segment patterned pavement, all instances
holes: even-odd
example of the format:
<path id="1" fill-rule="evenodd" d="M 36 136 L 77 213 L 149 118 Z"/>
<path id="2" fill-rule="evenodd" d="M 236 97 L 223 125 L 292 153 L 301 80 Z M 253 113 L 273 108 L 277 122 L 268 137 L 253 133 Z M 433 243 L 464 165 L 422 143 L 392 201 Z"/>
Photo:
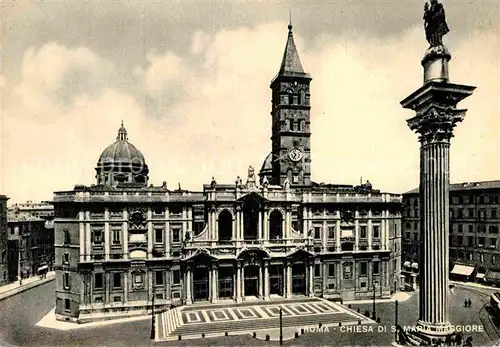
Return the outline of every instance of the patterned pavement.
<path id="1" fill-rule="evenodd" d="M 156 340 L 161 341 L 178 339 L 180 334 L 182 339 L 189 338 L 199 338 L 213 336 L 219 336 L 241 334 L 250 334 L 258 330 L 274 328 L 279 327 L 279 319 L 280 309 L 282 310 L 284 327 L 293 327 L 297 328 L 316 325 L 321 322 L 324 326 L 336 324 L 368 324 L 374 322 L 365 317 L 338 304 L 321 299 L 306 299 L 302 301 L 295 300 L 291 301 L 286 300 L 259 302 L 248 304 L 216 305 L 199 307 L 193 306 L 181 307 L 158 314 Z"/>

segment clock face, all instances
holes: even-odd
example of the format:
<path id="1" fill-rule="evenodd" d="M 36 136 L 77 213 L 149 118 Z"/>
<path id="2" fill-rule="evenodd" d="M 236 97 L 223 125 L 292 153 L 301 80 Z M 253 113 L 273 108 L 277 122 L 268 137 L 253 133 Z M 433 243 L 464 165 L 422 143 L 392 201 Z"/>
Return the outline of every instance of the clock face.
<path id="1" fill-rule="evenodd" d="M 292 148 L 289 152 L 289 157 L 292 161 L 296 162 L 301 160 L 303 156 L 302 152 L 297 148 Z"/>

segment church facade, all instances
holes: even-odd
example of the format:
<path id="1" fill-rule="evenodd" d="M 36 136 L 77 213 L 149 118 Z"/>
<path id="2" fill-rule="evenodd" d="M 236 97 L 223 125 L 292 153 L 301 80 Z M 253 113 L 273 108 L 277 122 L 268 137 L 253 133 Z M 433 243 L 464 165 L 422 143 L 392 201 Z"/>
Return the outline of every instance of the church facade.
<path id="1" fill-rule="evenodd" d="M 238 178 L 232 184 L 220 184 L 214 179 L 200 191 L 172 190 L 165 186 L 148 186 L 149 169 L 141 152 L 128 141 L 128 134 L 122 124 L 115 142 L 102 152 L 96 168 L 96 184 L 89 186 L 75 186 L 73 190 L 54 193 L 56 272 L 56 315 L 59 320 L 82 322 L 146 313 L 154 305 L 156 310 L 203 301 L 214 303 L 251 300 L 269 300 L 299 296 L 316 296 L 337 300 L 387 298 L 400 287 L 401 227 L 401 195 L 376 191 L 369 182 L 358 186 L 321 184 L 311 181 L 310 120 L 310 76 L 304 72 L 294 43 L 292 29 L 290 25 L 288 37 L 280 70 L 271 83 L 272 97 L 272 147 L 258 174 L 251 166 L 245 179 Z"/>

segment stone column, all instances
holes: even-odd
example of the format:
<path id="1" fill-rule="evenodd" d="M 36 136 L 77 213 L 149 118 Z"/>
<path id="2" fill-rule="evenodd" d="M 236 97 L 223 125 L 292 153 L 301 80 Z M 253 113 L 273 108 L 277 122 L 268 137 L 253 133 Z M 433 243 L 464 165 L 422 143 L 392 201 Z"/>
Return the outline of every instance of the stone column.
<path id="1" fill-rule="evenodd" d="M 124 218 L 125 220 L 122 225 L 123 226 L 122 230 L 123 228 L 123 259 L 128 259 L 129 255 L 128 248 L 129 239 L 128 234 L 128 221 L 127 223 L 128 217 L 128 212 L 125 207 L 123 212 Z"/>
<path id="2" fill-rule="evenodd" d="M 259 268 L 259 275 L 258 290 L 258 294 L 259 298 L 263 298 L 263 289 L 264 285 L 263 280 L 264 264 L 264 261 L 262 261 L 261 265 Z"/>
<path id="3" fill-rule="evenodd" d="M 265 207 L 264 210 L 263 215 L 264 213 L 263 224 L 263 239 L 267 241 L 268 239 L 269 241 L 269 212 L 267 207 Z"/>
<path id="4" fill-rule="evenodd" d="M 170 228 L 170 223 L 169 218 L 170 218 L 169 214 L 169 210 L 167 206 L 165 209 L 165 219 L 166 217 L 165 226 L 164 238 L 165 246 L 165 257 L 169 258 L 170 256 L 171 233 Z"/>
<path id="5" fill-rule="evenodd" d="M 152 212 L 151 208 L 148 208 L 147 215 L 147 240 L 148 244 L 147 253 L 148 259 L 151 259 L 153 257 L 152 254 L 154 241 L 154 237 L 152 219 Z"/>
<path id="6" fill-rule="evenodd" d="M 336 233 L 335 237 L 336 237 L 335 241 L 336 247 L 336 252 L 340 252 L 341 250 L 341 244 L 340 239 L 341 241 L 341 236 L 340 221 L 338 220 L 334 223 L 336 223 L 336 229 L 335 233 Z"/>
<path id="7" fill-rule="evenodd" d="M 91 260 L 91 244 L 92 240 L 90 221 L 90 212 L 86 210 L 85 215 L 86 213 L 85 232 L 85 252 L 86 260 L 89 261 Z"/>
<path id="8" fill-rule="evenodd" d="M 263 227 L 262 216 L 263 212 L 261 211 L 259 211 L 258 214 L 258 240 L 261 241 L 263 237 Z"/>
<path id="9" fill-rule="evenodd" d="M 308 295 L 311 297 L 315 296 L 314 295 L 314 264 L 311 260 L 309 263 L 308 272 Z"/>
<path id="10" fill-rule="evenodd" d="M 449 267 L 448 263 L 449 205 L 449 157 L 450 141 L 453 136 L 453 129 L 465 116 L 466 110 L 456 109 L 457 103 L 471 95 L 475 87 L 448 83 L 448 73 L 447 64 L 451 57 L 445 46 L 430 47 L 422 61 L 424 68 L 424 85 L 401 102 L 402 107 L 416 111 L 416 115 L 407 121 L 409 128 L 419 134 L 420 150 L 420 222 L 421 247 L 419 309 L 418 329 L 429 337 L 442 339 L 453 331 L 453 327 L 449 321 L 448 308 L 448 281 Z"/>
<path id="11" fill-rule="evenodd" d="M 287 263 L 286 272 L 287 272 L 286 277 L 286 298 L 291 298 L 292 296 L 292 265 L 291 263 Z"/>
<path id="12" fill-rule="evenodd" d="M 269 280 L 269 276 L 268 261 L 264 261 L 264 300 L 269 300 L 269 285 L 270 287 Z"/>
<path id="13" fill-rule="evenodd" d="M 107 262 L 110 258 L 110 235 L 109 214 L 109 209 L 105 207 L 104 217 L 105 221 L 104 226 L 104 245 L 105 259 Z"/>
<path id="14" fill-rule="evenodd" d="M 242 278 L 242 267 L 241 262 L 238 261 L 237 263 L 237 267 L 236 286 L 236 300 L 237 302 L 241 302 L 242 300 Z"/>
<path id="15" fill-rule="evenodd" d="M 373 237 L 372 222 L 372 212 L 370 209 L 369 213 L 368 217 L 369 217 L 367 224 L 367 236 L 368 250 L 372 251 L 372 241 Z"/>
<path id="16" fill-rule="evenodd" d="M 186 291 L 186 304 L 188 305 L 192 304 L 192 294 L 191 290 L 192 282 L 192 275 L 191 266 L 187 264 L 186 279 L 185 287 Z"/>
<path id="17" fill-rule="evenodd" d="M 80 255 L 79 256 L 80 262 L 86 261 L 85 260 L 86 251 L 85 248 L 85 225 L 84 218 L 85 216 L 83 211 L 79 211 L 79 251 Z"/>
<path id="18" fill-rule="evenodd" d="M 123 282 L 124 291 L 123 302 L 126 303 L 128 302 L 128 298 L 129 286 L 128 287 L 129 272 L 124 272 L 123 277 L 124 277 Z"/>

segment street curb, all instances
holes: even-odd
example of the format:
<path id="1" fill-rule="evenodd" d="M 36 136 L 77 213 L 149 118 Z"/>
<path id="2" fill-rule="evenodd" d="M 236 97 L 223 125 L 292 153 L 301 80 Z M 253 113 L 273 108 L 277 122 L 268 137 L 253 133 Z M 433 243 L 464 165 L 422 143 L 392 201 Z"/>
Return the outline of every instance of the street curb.
<path id="1" fill-rule="evenodd" d="M 27 290 L 38 286 L 55 280 L 55 276 L 51 276 L 51 277 L 34 282 L 24 285 L 21 286 L 0 294 L 0 301 L 1 301 L 8 298 L 18 294 Z"/>

